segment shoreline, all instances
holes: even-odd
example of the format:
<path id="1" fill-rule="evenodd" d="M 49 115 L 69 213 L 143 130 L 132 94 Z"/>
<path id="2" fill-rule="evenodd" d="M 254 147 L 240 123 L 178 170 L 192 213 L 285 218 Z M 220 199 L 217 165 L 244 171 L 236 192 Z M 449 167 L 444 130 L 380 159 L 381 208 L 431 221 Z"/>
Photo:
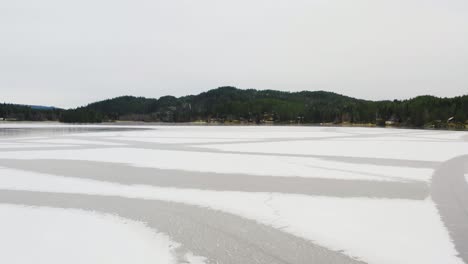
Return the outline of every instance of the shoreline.
<path id="1" fill-rule="evenodd" d="M 322 123 L 289 124 L 285 123 L 265 123 L 261 124 L 249 123 L 234 123 L 230 122 L 220 123 L 196 122 L 179 122 L 175 123 L 167 122 L 155 122 L 133 121 L 119 121 L 95 123 L 70 123 L 55 121 L 0 121 L 0 125 L 5 124 L 30 124 L 73 125 L 103 125 L 143 126 L 219 126 L 224 126 L 231 127 L 229 126 L 246 127 L 291 127 L 345 127 L 368 128 L 406 129 L 423 130 L 448 131 L 453 131 L 468 132 L 468 126 L 464 129 L 454 128 L 440 128 L 420 127 L 398 126 L 378 126 L 375 124 L 358 124 L 348 123 L 344 124 Z"/>

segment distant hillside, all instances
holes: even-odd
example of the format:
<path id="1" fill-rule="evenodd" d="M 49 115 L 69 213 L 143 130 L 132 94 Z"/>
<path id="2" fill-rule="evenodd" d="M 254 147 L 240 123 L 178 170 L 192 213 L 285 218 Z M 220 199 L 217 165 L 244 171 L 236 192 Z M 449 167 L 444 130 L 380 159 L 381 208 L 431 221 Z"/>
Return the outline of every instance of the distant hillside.
<path id="1" fill-rule="evenodd" d="M 443 128 L 449 126 L 463 128 L 468 118 L 468 95 L 451 98 L 439 98 L 431 96 L 420 96 L 409 100 L 379 101 L 370 101 L 353 98 L 329 92 L 319 91 L 286 92 L 270 90 L 243 90 L 232 87 L 221 87 L 200 94 L 181 97 L 165 96 L 158 99 L 153 99 L 141 97 L 124 96 L 93 103 L 86 106 L 62 112 L 59 119 L 63 122 L 95 122 L 119 120 L 167 122 L 190 122 L 197 121 L 223 123 L 276 123 L 280 124 L 295 123 L 351 123 L 385 125 L 397 125 L 409 127 L 421 127 L 426 126 Z"/>
<path id="2" fill-rule="evenodd" d="M 35 110 L 51 110 L 58 109 L 58 108 L 51 106 L 34 105 L 29 105 L 29 107 Z"/>

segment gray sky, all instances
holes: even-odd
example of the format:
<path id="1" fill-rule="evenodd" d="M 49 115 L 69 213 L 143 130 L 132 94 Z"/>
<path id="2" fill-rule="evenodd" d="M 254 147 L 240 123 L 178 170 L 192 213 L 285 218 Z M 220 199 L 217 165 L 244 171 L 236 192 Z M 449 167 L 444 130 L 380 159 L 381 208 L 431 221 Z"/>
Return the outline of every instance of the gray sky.
<path id="1" fill-rule="evenodd" d="M 446 96 L 468 94 L 468 1 L 464 0 L 195 0 L 85 0 L 75 1 L 53 0 L 1 0 L 0 5 L 0 101 L 20 103 L 74 107 L 98 100 L 123 95 L 158 97 L 168 94 L 178 96 L 197 93 L 220 86 L 229 85 L 245 88 L 290 90 L 326 90 L 366 99 L 382 99 L 405 98 L 423 94 Z"/>

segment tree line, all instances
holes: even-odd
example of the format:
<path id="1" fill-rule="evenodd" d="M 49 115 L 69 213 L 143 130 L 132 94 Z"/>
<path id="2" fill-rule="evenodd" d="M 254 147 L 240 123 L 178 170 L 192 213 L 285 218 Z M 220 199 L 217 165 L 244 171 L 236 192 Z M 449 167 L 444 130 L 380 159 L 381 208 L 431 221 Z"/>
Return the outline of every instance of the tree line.
<path id="1" fill-rule="evenodd" d="M 2 103 L 4 104 L 0 104 L 0 120 L 21 121 L 57 121 L 60 117 L 64 110 L 56 108 L 50 107 L 46 107 L 32 106 L 12 104 Z"/>
<path id="2" fill-rule="evenodd" d="M 310 124 L 325 123 L 348 123 L 352 124 L 395 125 L 407 127 L 429 127 L 444 128 L 450 126 L 458 128 L 464 128 L 468 119 L 468 95 L 451 98 L 442 98 L 431 96 L 421 96 L 406 100 L 380 101 L 371 101 L 358 99 L 330 92 L 318 91 L 287 92 L 271 90 L 243 90 L 232 87 L 221 87 L 200 94 L 181 97 L 165 96 L 158 99 L 128 96 L 124 96 L 93 103 L 83 107 L 60 111 L 56 117 L 62 122 L 91 123 L 109 121 L 180 122 L 192 122 L 197 121 L 223 123 L 275 123 L 279 124 L 300 123 Z"/>

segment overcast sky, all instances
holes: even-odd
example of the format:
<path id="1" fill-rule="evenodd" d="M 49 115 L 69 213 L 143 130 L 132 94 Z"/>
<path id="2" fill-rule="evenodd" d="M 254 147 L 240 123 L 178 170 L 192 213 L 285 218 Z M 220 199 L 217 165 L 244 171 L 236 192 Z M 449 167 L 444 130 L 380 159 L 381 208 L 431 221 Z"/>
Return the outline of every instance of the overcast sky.
<path id="1" fill-rule="evenodd" d="M 273 89 L 293 91 L 308 90 L 326 90 L 366 99 L 383 99 L 406 98 L 424 94 L 447 96 L 468 94 L 468 0 L 200 0 L 85 0 L 75 1 L 53 0 L 0 0 L 0 101 L 20 103 L 74 107 L 98 100 L 123 95 L 133 95 L 151 97 L 194 94 L 221 86 L 232 85 L 240 88 Z"/>

